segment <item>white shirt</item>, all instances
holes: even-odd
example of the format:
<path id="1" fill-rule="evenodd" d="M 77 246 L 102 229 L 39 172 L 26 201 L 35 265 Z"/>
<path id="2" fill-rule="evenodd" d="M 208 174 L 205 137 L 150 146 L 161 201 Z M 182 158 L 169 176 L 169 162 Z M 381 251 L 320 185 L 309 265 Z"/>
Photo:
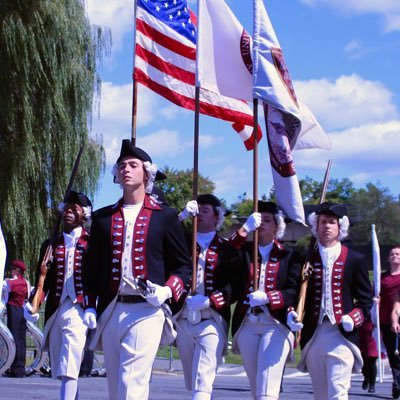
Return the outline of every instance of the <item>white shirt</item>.
<path id="1" fill-rule="evenodd" d="M 270 243 L 264 246 L 258 245 L 260 246 L 258 246 L 261 257 L 260 275 L 258 285 L 258 289 L 263 292 L 265 292 L 266 269 L 266 268 L 273 245 L 273 242 Z"/>
<path id="2" fill-rule="evenodd" d="M 77 302 L 74 284 L 74 262 L 76 245 L 79 239 L 82 234 L 82 227 L 77 227 L 69 233 L 63 232 L 64 241 L 65 249 L 65 259 L 64 282 L 63 289 L 61 297 L 61 303 L 69 296 L 73 303 Z"/>
<path id="3" fill-rule="evenodd" d="M 120 282 L 119 293 L 126 295 L 138 295 L 139 293 L 134 282 L 132 259 L 133 244 L 134 228 L 137 217 L 143 204 L 143 202 L 133 205 L 123 205 L 124 223 L 124 237 L 123 250 L 121 262 L 121 276 L 122 278 Z"/>
<path id="4" fill-rule="evenodd" d="M 326 314 L 333 325 L 336 323 L 334 314 L 332 298 L 332 274 L 333 266 L 335 262 L 339 256 L 341 252 L 341 243 L 339 242 L 331 247 L 325 247 L 318 242 L 318 246 L 323 266 L 322 271 L 322 283 L 323 285 L 322 290 L 321 305 L 319 319 L 320 324 Z"/>
<path id="5" fill-rule="evenodd" d="M 216 233 L 215 231 L 205 233 L 197 233 L 197 244 L 201 247 L 198 259 L 197 268 L 197 293 L 204 295 L 205 293 L 205 286 L 204 281 L 205 269 L 206 257 L 208 248 L 214 237 Z"/>

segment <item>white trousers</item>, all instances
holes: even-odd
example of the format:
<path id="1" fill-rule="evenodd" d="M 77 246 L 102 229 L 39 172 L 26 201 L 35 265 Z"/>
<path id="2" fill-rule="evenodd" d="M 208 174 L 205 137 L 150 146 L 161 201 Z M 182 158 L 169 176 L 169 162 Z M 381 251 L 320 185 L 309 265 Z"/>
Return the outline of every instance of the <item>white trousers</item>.
<path id="1" fill-rule="evenodd" d="M 312 381 L 315 400 L 347 400 L 349 391 L 351 384 L 351 377 L 354 361 L 354 355 L 342 334 L 340 332 L 337 325 L 333 325 L 329 322 L 323 322 L 317 329 L 306 355 L 306 365 Z"/>
<path id="2" fill-rule="evenodd" d="M 237 345 L 241 354 L 244 367 L 249 380 L 253 398 L 259 400 L 279 399 L 280 388 L 283 372 L 286 360 L 290 351 L 290 341 L 288 340 L 289 330 L 285 336 L 285 327 L 279 327 L 275 321 L 271 317 L 261 313 L 258 317 L 250 316 L 246 317 L 236 337 Z"/>
<path id="3" fill-rule="evenodd" d="M 147 400 L 149 395 L 149 383 L 152 367 L 160 342 L 165 317 L 161 308 L 152 306 L 148 303 L 142 303 L 130 304 L 116 303 L 115 307 L 110 318 L 104 328 L 102 335 L 102 343 L 107 373 L 109 396 L 109 400 Z"/>
<path id="4" fill-rule="evenodd" d="M 74 379 L 78 379 L 79 375 L 80 367 L 84 351 L 86 340 L 86 336 L 88 329 L 83 322 L 83 318 L 84 312 L 81 306 L 77 303 L 73 304 L 69 297 L 63 301 L 57 312 L 54 322 L 51 326 L 49 334 L 49 353 L 52 372 L 52 378 L 68 377 Z"/>
<path id="5" fill-rule="evenodd" d="M 218 365 L 222 360 L 223 351 L 225 346 L 225 333 L 220 325 L 212 318 L 204 319 L 199 324 L 192 324 L 182 317 L 176 325 L 177 335 L 176 342 L 183 368 L 185 381 L 185 385 L 188 390 L 194 390 L 211 394 L 213 385 L 216 375 Z"/>

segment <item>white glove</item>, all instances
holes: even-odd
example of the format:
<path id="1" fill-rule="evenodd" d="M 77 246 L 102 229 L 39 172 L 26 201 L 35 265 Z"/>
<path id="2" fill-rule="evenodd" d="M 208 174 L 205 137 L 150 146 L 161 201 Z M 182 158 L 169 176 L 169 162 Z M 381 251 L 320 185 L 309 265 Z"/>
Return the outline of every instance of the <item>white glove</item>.
<path id="1" fill-rule="evenodd" d="M 4 279 L 3 284 L 3 291 L 9 293 L 11 290 L 9 285 L 6 279 L 5 281 Z"/>
<path id="2" fill-rule="evenodd" d="M 188 202 L 187 203 L 183 211 L 178 216 L 180 221 L 183 221 L 190 217 L 192 217 L 196 216 L 199 212 L 198 205 L 196 200 L 192 200 Z"/>
<path id="3" fill-rule="evenodd" d="M 94 308 L 89 308 L 85 310 L 83 318 L 83 323 L 90 329 L 95 329 L 97 326 L 97 314 Z"/>
<path id="4" fill-rule="evenodd" d="M 290 311 L 287 316 L 287 324 L 292 331 L 295 332 L 299 331 L 303 328 L 303 324 L 299 322 L 297 322 L 298 314 L 295 312 L 297 311 Z"/>
<path id="5" fill-rule="evenodd" d="M 261 224 L 261 213 L 255 212 L 248 217 L 246 221 L 242 226 L 246 231 L 248 233 L 255 231 Z"/>
<path id="6" fill-rule="evenodd" d="M 264 305 L 269 303 L 269 299 L 266 293 L 259 290 L 258 290 L 248 294 L 249 303 L 251 308 Z"/>
<path id="7" fill-rule="evenodd" d="M 147 279 L 147 284 L 149 288 L 153 290 L 153 293 L 147 296 L 146 299 L 147 302 L 156 307 L 160 307 L 166 300 L 172 297 L 172 292 L 170 287 L 166 286 L 161 286 L 153 283 L 148 280 Z"/>
<path id="8" fill-rule="evenodd" d="M 28 302 L 26 302 L 24 306 L 24 318 L 28 321 L 35 323 L 39 320 L 39 313 L 33 313 L 32 315 L 32 305 Z"/>
<path id="9" fill-rule="evenodd" d="M 351 332 L 354 328 L 354 322 L 352 318 L 348 315 L 343 315 L 341 318 L 340 323 L 341 323 L 344 330 L 344 331 L 349 332 Z"/>
<path id="10" fill-rule="evenodd" d="M 186 302 L 189 308 L 194 311 L 206 309 L 210 307 L 210 301 L 208 297 L 200 294 L 198 294 L 193 296 L 189 296 L 186 298 Z"/>

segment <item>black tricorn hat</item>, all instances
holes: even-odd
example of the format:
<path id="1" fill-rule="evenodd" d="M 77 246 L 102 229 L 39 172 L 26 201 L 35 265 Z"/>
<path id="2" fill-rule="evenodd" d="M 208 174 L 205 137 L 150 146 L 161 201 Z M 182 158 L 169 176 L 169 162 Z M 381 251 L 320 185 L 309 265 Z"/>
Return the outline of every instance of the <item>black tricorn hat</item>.
<path id="1" fill-rule="evenodd" d="M 152 191 L 151 195 L 155 197 L 158 203 L 163 204 L 161 205 L 169 206 L 169 204 L 167 201 L 163 192 L 159 187 L 155 186 L 154 185 Z"/>
<path id="2" fill-rule="evenodd" d="M 208 204 L 214 207 L 222 207 L 222 204 L 220 200 L 215 196 L 211 194 L 201 194 L 197 196 L 197 203 L 200 204 Z M 226 209 L 225 210 L 225 216 L 231 214 L 231 211 Z"/>
<path id="3" fill-rule="evenodd" d="M 159 181 L 167 179 L 166 173 L 165 175 L 162 171 L 158 170 L 157 170 L 155 178 L 155 181 Z"/>
<path id="4" fill-rule="evenodd" d="M 263 201 L 259 200 L 258 203 L 258 212 L 267 212 L 273 214 L 277 214 L 280 210 L 276 203 L 267 201 Z"/>
<path id="5" fill-rule="evenodd" d="M 324 214 L 325 215 L 330 215 L 334 216 L 338 218 L 342 218 L 343 216 L 347 215 L 347 210 L 346 206 L 337 203 L 331 202 L 326 202 L 322 203 L 316 207 L 315 213 L 318 215 Z"/>
<path id="6" fill-rule="evenodd" d="M 215 196 L 211 194 L 201 194 L 197 196 L 197 203 L 200 204 L 209 204 L 213 206 L 214 207 L 221 207 L 221 203 L 219 199 Z"/>
<path id="7" fill-rule="evenodd" d="M 82 207 L 92 207 L 92 204 L 88 197 L 85 194 L 71 190 L 67 197 L 64 201 L 64 203 L 77 204 L 81 206 Z"/>
<path id="8" fill-rule="evenodd" d="M 116 162 L 117 164 L 123 159 L 127 157 L 133 157 L 141 160 L 145 162 L 146 161 L 152 163 L 152 159 L 151 158 L 145 151 L 140 148 L 133 145 L 130 139 L 124 139 L 122 142 L 120 154 Z"/>

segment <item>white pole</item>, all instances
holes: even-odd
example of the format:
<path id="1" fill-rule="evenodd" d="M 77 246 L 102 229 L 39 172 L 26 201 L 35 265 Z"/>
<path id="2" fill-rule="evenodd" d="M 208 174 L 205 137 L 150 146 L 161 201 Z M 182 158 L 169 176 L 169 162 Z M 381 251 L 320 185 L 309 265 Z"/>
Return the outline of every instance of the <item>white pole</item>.
<path id="1" fill-rule="evenodd" d="M 371 226 L 372 245 L 373 261 L 374 283 L 374 296 L 376 297 L 380 296 L 380 285 L 381 270 L 380 255 L 380 250 L 378 240 L 375 229 L 375 225 L 373 223 Z M 383 368 L 381 356 L 381 334 L 380 327 L 379 308 L 379 304 L 376 304 L 376 317 L 377 339 L 378 361 L 378 374 L 379 382 L 382 383 L 383 381 Z"/>

